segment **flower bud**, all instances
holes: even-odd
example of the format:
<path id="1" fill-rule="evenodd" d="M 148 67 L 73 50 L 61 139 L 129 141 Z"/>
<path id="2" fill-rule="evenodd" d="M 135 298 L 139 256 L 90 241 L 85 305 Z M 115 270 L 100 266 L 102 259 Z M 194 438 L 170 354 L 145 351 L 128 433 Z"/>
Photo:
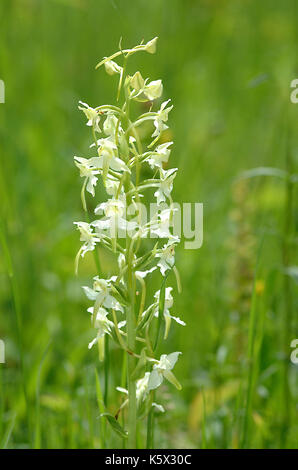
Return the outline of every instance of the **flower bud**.
<path id="1" fill-rule="evenodd" d="M 155 37 L 155 38 L 151 40 L 144 46 L 144 50 L 151 54 L 154 54 L 156 51 L 156 45 L 158 37 Z"/>
<path id="2" fill-rule="evenodd" d="M 122 67 L 120 66 L 115 62 L 111 60 L 109 60 L 104 63 L 106 71 L 109 75 L 120 74 L 122 70 Z"/>
<path id="3" fill-rule="evenodd" d="M 141 89 L 143 89 L 145 83 L 143 78 L 140 72 L 138 70 L 133 76 L 131 79 L 130 83 L 133 88 L 137 91 L 138 91 Z"/>

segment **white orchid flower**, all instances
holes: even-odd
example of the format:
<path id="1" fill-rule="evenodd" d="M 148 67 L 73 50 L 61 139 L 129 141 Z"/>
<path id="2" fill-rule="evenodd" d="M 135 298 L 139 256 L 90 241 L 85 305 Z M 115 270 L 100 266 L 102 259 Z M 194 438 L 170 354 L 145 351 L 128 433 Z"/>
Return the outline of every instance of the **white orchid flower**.
<path id="1" fill-rule="evenodd" d="M 150 372 L 146 372 L 144 376 L 136 382 L 136 397 L 138 406 L 142 401 L 144 401 L 145 400 L 147 396 L 149 391 L 148 387 L 150 376 Z M 162 405 L 156 403 L 152 403 L 152 406 L 156 408 L 158 410 L 162 412 L 164 412 L 165 411 Z M 128 390 L 122 387 L 116 387 L 116 389 L 120 392 L 126 394 L 124 395 L 128 395 Z M 127 404 L 129 400 L 126 400 L 125 404 Z"/>
<path id="2" fill-rule="evenodd" d="M 154 80 L 145 85 L 143 91 L 146 97 L 151 101 L 152 101 L 158 98 L 162 95 L 163 89 L 163 85 L 161 80 Z"/>
<path id="3" fill-rule="evenodd" d="M 119 184 L 119 180 L 115 178 L 114 178 L 110 175 L 109 174 L 105 181 L 105 187 L 106 191 L 109 196 L 113 196 L 113 198 L 116 198 L 117 193 L 118 195 Z M 124 191 L 123 185 L 120 190 L 120 197 L 123 197 Z"/>
<path id="4" fill-rule="evenodd" d="M 115 143 L 109 138 L 99 139 L 98 142 L 99 146 L 98 153 L 100 161 L 100 165 L 103 170 L 103 174 L 106 175 L 110 167 L 114 171 L 122 171 L 129 170 L 125 164 L 121 159 L 116 156 L 115 151 L 117 151 L 117 147 Z"/>
<path id="5" fill-rule="evenodd" d="M 181 352 L 175 352 L 168 355 L 161 355 L 160 360 L 155 363 L 152 371 L 150 374 L 148 385 L 148 390 L 153 390 L 159 387 L 165 378 L 171 383 L 179 390 L 183 389 L 180 384 L 172 372 L 172 370 L 176 363 Z"/>
<path id="6" fill-rule="evenodd" d="M 100 239 L 97 234 L 93 232 L 91 227 L 89 223 L 83 222 L 74 222 L 74 223 L 77 227 L 80 232 L 80 241 L 84 242 L 84 243 L 78 253 L 79 255 L 80 253 L 83 258 L 87 251 L 92 251 L 95 247 L 97 242 L 100 242 Z"/>
<path id="7" fill-rule="evenodd" d="M 88 104 L 81 101 L 79 101 L 80 104 L 84 106 L 84 107 L 79 106 L 78 108 L 83 111 L 86 116 L 88 120 L 86 124 L 88 126 L 92 126 L 96 132 L 100 133 L 101 131 L 100 126 L 99 128 L 100 117 L 96 109 L 92 108 Z"/>
<path id="8" fill-rule="evenodd" d="M 123 308 L 113 295 L 111 294 L 112 288 L 112 282 L 116 279 L 115 276 L 107 280 L 98 278 L 98 276 L 94 277 L 93 289 L 87 286 L 82 286 L 87 297 L 91 300 L 95 301 L 95 306 L 97 309 L 101 307 L 118 310 L 119 311 L 124 312 Z"/>
<path id="9" fill-rule="evenodd" d="M 175 208 L 167 208 L 158 213 L 157 215 L 150 225 L 150 232 L 160 238 L 166 238 L 170 239 L 177 238 L 172 235 L 170 231 L 170 227 L 172 226 L 172 222 L 173 214 L 179 209 Z"/>
<path id="10" fill-rule="evenodd" d="M 100 361 L 104 361 L 104 338 L 106 334 L 110 335 L 111 329 L 114 325 L 107 317 L 108 313 L 104 308 L 100 307 L 96 314 L 96 319 L 93 318 L 94 314 L 94 307 L 88 308 L 88 312 L 91 313 L 91 320 L 92 324 L 97 330 L 97 336 L 88 344 L 88 349 L 91 349 L 95 343 L 98 343 L 99 353 L 99 357 Z"/>
<path id="11" fill-rule="evenodd" d="M 163 314 L 165 322 L 165 328 L 164 339 L 167 339 L 170 328 L 172 318 L 176 323 L 186 327 L 186 323 L 178 317 L 174 316 L 170 314 L 170 309 L 173 305 L 173 298 L 171 292 L 173 287 L 169 287 L 165 289 L 165 296 L 164 309 Z M 157 306 L 154 314 L 157 318 L 158 317 L 159 313 L 159 308 L 160 290 L 154 294 L 154 298 L 156 299 Z"/>
<path id="12" fill-rule="evenodd" d="M 157 204 L 160 205 L 161 203 L 166 201 L 166 198 L 170 198 L 171 192 L 173 188 L 173 181 L 176 175 L 176 171 L 179 169 L 175 168 L 168 170 L 163 170 L 161 167 L 160 172 L 160 177 L 159 186 L 154 195 L 157 199 Z"/>
<path id="13" fill-rule="evenodd" d="M 105 179 L 110 168 L 115 171 L 129 171 L 129 170 L 125 163 L 121 159 L 117 157 L 117 147 L 115 143 L 110 136 L 106 138 L 102 138 L 97 140 L 98 150 L 98 157 L 94 157 L 89 159 L 90 162 L 94 167 L 103 171 L 103 176 Z M 95 146 L 95 144 L 92 144 L 91 147 Z"/>
<path id="14" fill-rule="evenodd" d="M 91 307 L 86 310 L 91 314 L 91 322 L 95 329 L 97 329 L 97 336 L 88 344 L 88 349 L 91 349 L 96 342 L 98 343 L 99 353 L 99 357 L 100 361 L 104 361 L 104 344 L 105 338 L 104 340 L 106 334 L 111 335 L 111 331 L 115 324 L 107 318 L 108 314 L 107 310 L 101 307 L 97 310 L 96 317 L 94 320 L 94 307 Z M 124 326 L 126 322 L 118 322 L 118 328 L 120 329 Z"/>
<path id="15" fill-rule="evenodd" d="M 103 211 L 106 218 L 99 220 L 97 220 L 91 223 L 97 229 L 99 233 L 106 230 L 109 230 L 112 238 L 116 238 L 116 233 L 117 229 L 131 231 L 135 229 L 137 225 L 135 221 L 128 221 L 124 218 L 125 210 L 126 206 L 123 198 L 116 199 L 112 198 L 105 202 L 98 205 L 95 209 L 95 214 L 99 214 Z"/>
<path id="16" fill-rule="evenodd" d="M 85 181 L 84 186 L 86 186 L 86 190 L 94 197 L 95 193 L 94 187 L 95 187 L 98 180 L 98 179 L 95 175 L 99 174 L 99 171 L 91 166 L 89 160 L 84 158 L 75 156 L 74 158 L 76 166 L 79 168 L 80 172 L 80 176 L 85 178 Z"/>
<path id="17" fill-rule="evenodd" d="M 166 271 L 174 266 L 175 260 L 175 245 L 180 241 L 179 237 L 175 237 L 175 238 L 169 240 L 163 247 L 161 251 L 156 253 L 155 257 L 160 258 L 157 264 L 157 265 L 160 269 L 162 276 L 165 276 Z"/>
<path id="18" fill-rule="evenodd" d="M 147 157 L 147 161 L 152 169 L 156 167 L 158 168 L 162 168 L 163 163 L 167 163 L 170 155 L 171 149 L 169 149 L 169 146 L 173 144 L 173 142 L 166 142 L 156 147 L 156 149 L 152 153 L 148 159 Z"/>
<path id="19" fill-rule="evenodd" d="M 139 101 L 144 101 L 148 100 L 152 101 L 158 98 L 162 95 L 163 89 L 162 80 L 155 80 L 148 83 L 148 79 L 144 80 L 140 72 L 138 70 L 130 79 L 129 85 L 133 88 L 130 97 Z M 144 99 L 145 95 L 146 99 Z"/>
<path id="20" fill-rule="evenodd" d="M 152 137 L 158 137 L 162 131 L 163 131 L 169 127 L 164 123 L 168 121 L 168 115 L 171 110 L 173 107 L 173 105 L 166 108 L 166 106 L 169 102 L 171 100 L 167 100 L 161 104 L 160 110 L 157 112 L 154 121 L 154 125 L 156 129 L 152 135 Z"/>
<path id="21" fill-rule="evenodd" d="M 103 129 L 106 135 L 114 137 L 116 132 L 117 127 L 118 125 L 118 133 L 123 133 L 123 130 L 120 124 L 118 119 L 114 114 L 110 113 L 108 113 L 103 125 Z"/>
<path id="22" fill-rule="evenodd" d="M 136 397 L 138 404 L 145 399 L 147 394 L 148 394 L 148 385 L 150 374 L 150 372 L 146 372 L 143 378 L 139 379 L 136 383 Z M 125 394 L 128 395 L 128 390 L 122 387 L 116 387 L 116 389 L 120 392 Z"/>

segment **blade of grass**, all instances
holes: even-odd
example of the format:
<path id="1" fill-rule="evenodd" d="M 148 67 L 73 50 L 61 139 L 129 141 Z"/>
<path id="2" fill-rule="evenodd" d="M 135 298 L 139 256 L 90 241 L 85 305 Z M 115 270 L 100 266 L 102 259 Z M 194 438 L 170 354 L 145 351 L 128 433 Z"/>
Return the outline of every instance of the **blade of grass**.
<path id="1" fill-rule="evenodd" d="M 202 392 L 202 405 L 203 410 L 202 423 L 202 429 L 201 440 L 202 442 L 201 447 L 202 449 L 206 449 L 207 448 L 206 433 L 206 411 L 205 394 L 203 389 Z"/>
<path id="2" fill-rule="evenodd" d="M 257 323 L 258 306 L 256 288 L 256 281 L 259 275 L 260 269 L 260 263 L 264 237 L 263 235 L 258 250 L 254 279 L 252 297 L 249 318 L 249 327 L 248 350 L 247 356 L 248 362 L 248 369 L 247 382 L 245 391 L 244 414 L 242 433 L 241 448 L 247 448 L 248 442 L 249 428 L 252 411 L 252 404 L 254 387 L 255 373 L 255 366 L 256 368 L 259 360 L 258 350 L 255 346 Z"/>
<path id="3" fill-rule="evenodd" d="M 100 414 L 106 413 L 105 412 L 104 400 L 103 396 L 100 383 L 99 377 L 96 369 L 95 369 L 96 389 L 97 401 L 98 407 Z M 105 421 L 101 419 L 100 421 L 101 425 L 101 437 L 100 435 L 101 441 L 101 448 L 106 448 L 106 423 Z"/>
<path id="4" fill-rule="evenodd" d="M 34 447 L 36 449 L 40 449 L 41 447 L 41 437 L 40 416 L 40 383 L 42 368 L 50 347 L 52 341 L 49 341 L 42 355 L 42 356 L 38 369 L 36 384 L 36 404 L 35 425 Z"/>
<path id="5" fill-rule="evenodd" d="M 1 447 L 2 449 L 6 449 L 8 444 L 13 430 L 15 425 L 16 417 L 16 413 L 13 413 L 12 417 L 10 421 L 6 432 L 1 443 Z"/>
<path id="6" fill-rule="evenodd" d="M 20 367 L 22 388 L 25 401 L 26 405 L 26 413 L 28 429 L 28 434 L 31 443 L 32 435 L 30 412 L 30 405 L 27 390 L 27 380 L 25 367 L 24 362 L 23 343 L 22 330 L 23 332 L 22 323 L 21 306 L 19 286 L 15 273 L 11 254 L 9 246 L 7 242 L 6 232 L 3 221 L 1 218 L 0 223 L 0 244 L 2 247 L 6 269 L 10 280 L 13 301 L 15 314 L 16 328 L 17 341 L 19 349 Z"/>
<path id="7" fill-rule="evenodd" d="M 109 338 L 107 334 L 105 337 L 105 351 L 104 370 L 104 385 L 105 383 L 104 390 L 104 403 L 106 407 L 108 406 L 108 402 L 109 384 L 109 379 L 110 359 L 109 342 Z"/>

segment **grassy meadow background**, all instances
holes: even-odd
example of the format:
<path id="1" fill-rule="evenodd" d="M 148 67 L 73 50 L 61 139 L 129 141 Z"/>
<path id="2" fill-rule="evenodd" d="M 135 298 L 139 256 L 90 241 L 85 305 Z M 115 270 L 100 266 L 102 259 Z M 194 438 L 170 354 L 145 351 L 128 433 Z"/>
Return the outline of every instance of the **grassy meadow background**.
<path id="1" fill-rule="evenodd" d="M 78 279 L 74 273 L 74 259 L 79 247 L 79 236 L 71 222 L 83 219 L 80 197 L 81 181 L 73 162 L 73 155 L 84 155 L 90 142 L 90 134 L 77 104 L 79 99 L 94 106 L 115 101 L 116 80 L 93 68 L 101 58 L 117 50 L 120 35 L 126 48 L 159 35 L 157 55 L 137 54 L 131 61 L 131 70 L 140 69 L 143 75 L 164 81 L 164 99 L 172 98 L 174 107 L 169 119 L 171 131 L 165 138 L 175 140 L 169 165 L 179 168 L 173 195 L 177 202 L 204 202 L 204 242 L 201 249 L 193 251 L 177 249 L 176 261 L 183 284 L 182 296 L 175 293 L 174 312 L 186 321 L 187 327 L 173 326 L 162 352 L 183 351 L 174 372 L 183 386 L 181 393 L 166 385 L 158 392 L 158 400 L 168 411 L 156 420 L 155 438 L 157 447 L 180 448 L 256 448 L 298 447 L 298 366 L 290 362 L 291 340 L 298 337 L 297 304 L 297 177 L 287 177 L 298 173 L 298 106 L 290 102 L 290 81 L 298 77 L 298 6 L 296 0 L 134 0 L 0 0 L 0 77 L 6 84 L 6 102 L 0 106 L 0 336 L 6 343 L 6 364 L 0 364 L 0 446 L 6 448 L 93 448 L 102 446 L 95 386 L 95 364 L 102 384 L 104 380 L 103 366 L 98 363 L 96 350 L 88 351 L 87 344 L 93 336 L 86 309 L 89 305 L 80 287 L 94 275 L 93 257 L 87 254 L 81 265 Z M 121 377 L 121 362 L 118 349 L 112 348 L 110 359 L 109 409 L 114 412 L 122 401 L 115 388 Z M 113 274 L 114 262 L 107 252 L 99 251 L 104 275 Z M 108 430 L 106 446 L 118 448 L 123 443 Z M 262 171 L 246 172 L 261 167 L 280 169 L 264 176 Z M 140 428 L 139 441 L 143 446 L 143 432 Z M 151 295 L 160 287 L 153 283 Z"/>

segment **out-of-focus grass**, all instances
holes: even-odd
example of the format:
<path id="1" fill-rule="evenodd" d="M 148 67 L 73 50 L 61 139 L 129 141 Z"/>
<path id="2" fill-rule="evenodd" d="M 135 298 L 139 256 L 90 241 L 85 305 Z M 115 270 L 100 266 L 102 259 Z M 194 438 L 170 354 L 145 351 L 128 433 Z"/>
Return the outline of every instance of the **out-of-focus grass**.
<path id="1" fill-rule="evenodd" d="M 297 285 L 290 277 L 291 326 L 288 322 L 283 268 L 287 195 L 286 183 L 281 179 L 262 176 L 245 180 L 244 187 L 234 181 L 243 170 L 264 166 L 286 169 L 287 145 L 293 162 L 293 172 L 297 171 L 297 107 L 289 103 L 290 81 L 297 76 L 297 6 L 295 0 L 275 1 L 155 0 L 151 1 L 55 0 L 44 2 L 36 0 L 1 0 L 0 77 L 6 84 L 6 103 L 0 105 L 0 140 L 1 144 L 0 193 L 1 201 L 0 336 L 6 343 L 6 365 L 0 365 L 0 444 L 5 447 L 96 447 L 101 445 L 94 367 L 98 357 L 86 347 L 92 333 L 89 326 L 86 301 L 79 287 L 94 273 L 94 258 L 86 256 L 77 279 L 74 275 L 74 257 L 80 243 L 71 222 L 83 218 L 79 195 L 81 182 L 72 161 L 73 154 L 83 155 L 89 143 L 89 133 L 77 108 L 78 99 L 97 105 L 114 101 L 116 82 L 94 67 L 98 60 L 116 49 L 120 35 L 127 46 L 159 36 L 158 50 L 156 56 L 140 55 L 131 61 L 132 70 L 138 65 L 144 76 L 164 79 L 165 98 L 172 97 L 174 106 L 170 121 L 175 143 L 170 166 L 179 166 L 174 196 L 178 202 L 204 202 L 204 245 L 199 251 L 177 250 L 177 260 L 183 284 L 182 296 L 176 295 L 175 310 L 188 324 L 185 328 L 172 328 L 166 351 L 183 350 L 176 373 L 184 387 L 181 393 L 164 386 L 158 398 L 169 411 L 159 418 L 155 434 L 159 447 L 238 447 L 242 444 L 243 421 L 249 395 L 249 423 L 245 432 L 245 447 L 297 447 L 297 366 L 290 365 L 290 340 L 297 337 Z M 248 340 L 253 280 L 256 270 L 257 247 L 264 237 L 255 287 L 256 347 L 250 357 Z M 292 266 L 297 264 L 297 206 L 293 205 L 286 240 Z M 112 349 L 111 410 L 116 411 L 120 399 L 114 387 L 122 382 L 118 351 Z M 110 255 L 100 252 L 103 271 L 108 274 L 114 269 Z M 249 358 L 254 357 L 253 385 L 247 393 Z M 106 445 L 117 447 L 123 444 L 106 429 Z M 98 365 L 99 380 L 103 382 L 103 367 Z"/>

